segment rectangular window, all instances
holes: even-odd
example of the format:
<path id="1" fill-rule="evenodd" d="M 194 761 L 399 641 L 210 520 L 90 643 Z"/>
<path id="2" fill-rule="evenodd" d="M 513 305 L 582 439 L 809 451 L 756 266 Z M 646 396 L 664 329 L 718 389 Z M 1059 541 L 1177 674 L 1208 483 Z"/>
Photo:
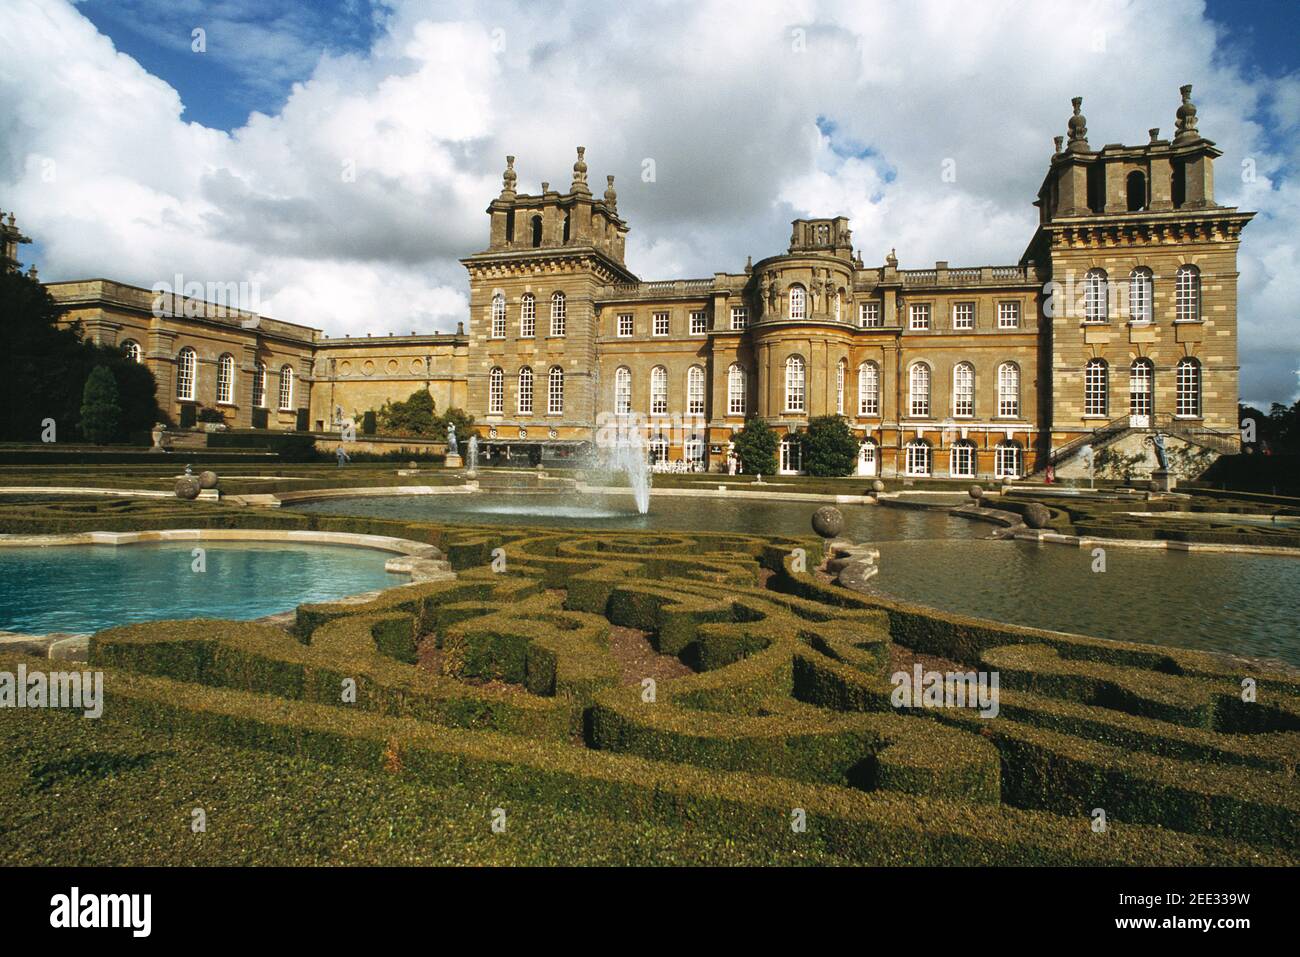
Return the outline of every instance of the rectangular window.
<path id="1" fill-rule="evenodd" d="M 975 446 L 968 442 L 958 442 L 951 447 L 950 473 L 952 477 L 974 478 L 976 471 L 976 465 Z"/>
<path id="2" fill-rule="evenodd" d="M 998 302 L 998 329 L 1014 329 L 1020 326 L 1020 303 L 1016 301 Z"/>
<path id="3" fill-rule="evenodd" d="M 1008 477 L 1019 478 L 1021 473 L 1020 460 L 1020 446 L 1003 443 L 997 446 L 995 452 L 995 477 L 1000 478 Z"/>
<path id="4" fill-rule="evenodd" d="M 909 329 L 916 331 L 927 330 L 931 329 L 931 308 L 929 304 L 920 303 L 909 305 Z"/>
<path id="5" fill-rule="evenodd" d="M 975 304 L 967 302 L 954 304 L 952 326 L 954 330 L 970 330 L 974 328 Z"/>
<path id="6" fill-rule="evenodd" d="M 860 303 L 859 314 L 859 323 L 861 328 L 873 328 L 882 326 L 881 304 L 877 301 L 868 301 Z"/>
<path id="7" fill-rule="evenodd" d="M 748 316 L 747 307 L 732 307 L 731 312 L 731 330 L 742 330 L 746 328 L 748 323 Z"/>
<path id="8" fill-rule="evenodd" d="M 536 309 L 535 298 L 531 295 L 525 295 L 522 300 L 520 322 L 520 337 L 525 338 L 531 338 L 535 336 L 536 316 Z"/>
<path id="9" fill-rule="evenodd" d="M 908 443 L 906 450 L 906 474 L 910 476 L 928 476 L 930 472 L 930 447 L 922 442 Z"/>
<path id="10" fill-rule="evenodd" d="M 690 315 L 690 335 L 702 335 L 706 334 L 707 328 L 706 312 L 692 312 Z"/>
<path id="11" fill-rule="evenodd" d="M 630 337 L 634 335 L 634 318 L 632 314 L 620 314 L 617 318 L 617 337 Z"/>
<path id="12" fill-rule="evenodd" d="M 653 313 L 653 336 L 668 336 L 670 331 L 670 316 L 668 312 Z"/>
<path id="13" fill-rule="evenodd" d="M 553 295 L 552 304 L 550 332 L 551 337 L 564 337 L 566 333 L 567 305 L 567 298 L 562 294 Z"/>

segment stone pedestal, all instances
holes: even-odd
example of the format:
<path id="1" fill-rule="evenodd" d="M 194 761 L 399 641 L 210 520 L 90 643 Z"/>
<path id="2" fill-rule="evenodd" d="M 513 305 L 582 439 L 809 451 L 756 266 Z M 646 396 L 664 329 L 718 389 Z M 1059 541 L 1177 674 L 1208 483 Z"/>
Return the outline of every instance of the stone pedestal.
<path id="1" fill-rule="evenodd" d="M 1161 469 L 1157 469 L 1152 472 L 1151 477 L 1152 491 L 1170 492 L 1175 489 L 1177 481 L 1177 476 L 1168 470 Z"/>
<path id="2" fill-rule="evenodd" d="M 463 467 L 463 460 L 461 455 L 450 453 L 446 455 L 445 467 L 449 468 L 458 469 Z"/>

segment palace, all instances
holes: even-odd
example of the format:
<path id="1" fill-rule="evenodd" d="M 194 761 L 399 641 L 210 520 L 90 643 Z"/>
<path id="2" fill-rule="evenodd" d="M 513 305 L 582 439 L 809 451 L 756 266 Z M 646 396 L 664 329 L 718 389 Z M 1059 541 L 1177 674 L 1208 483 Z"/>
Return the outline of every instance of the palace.
<path id="1" fill-rule="evenodd" d="M 1145 145 L 1090 147 L 1079 97 L 1036 196 L 1039 224 L 1019 261 L 1009 265 L 903 269 L 892 250 L 880 265 L 865 265 L 845 217 L 794 220 L 788 249 L 707 278 L 642 282 L 624 262 L 628 224 L 619 214 L 613 175 L 601 195 L 593 195 L 581 146 L 567 191 L 519 192 L 513 157 L 508 157 L 499 195 L 490 202 L 488 247 L 462 259 L 469 278 L 470 312 L 455 334 L 328 337 L 319 330 L 246 313 L 191 310 L 141 289 L 102 279 L 48 284 L 67 321 L 79 320 L 90 338 L 120 345 L 155 372 L 162 406 L 181 424 L 192 424 L 196 405 L 220 409 L 231 427 L 336 432 L 340 422 L 426 387 L 439 407 L 470 411 L 489 444 L 578 449 L 610 422 L 633 421 L 650 440 L 653 454 L 724 469 L 729 437 L 750 417 L 762 417 L 784 435 L 799 431 L 812 416 L 844 415 L 860 440 L 859 475 L 971 478 L 1016 477 L 1052 464 L 1068 473 L 1085 444 L 1132 450 L 1154 430 L 1162 431 L 1173 449 L 1213 455 L 1238 450 L 1237 251 L 1241 231 L 1254 214 L 1216 204 L 1212 164 L 1222 151 L 1199 134 L 1190 86 L 1184 86 L 1172 140 L 1153 128 Z M 799 472 L 798 442 L 782 442 L 781 471 Z M 3 256 L 16 263 L 12 216 Z"/>

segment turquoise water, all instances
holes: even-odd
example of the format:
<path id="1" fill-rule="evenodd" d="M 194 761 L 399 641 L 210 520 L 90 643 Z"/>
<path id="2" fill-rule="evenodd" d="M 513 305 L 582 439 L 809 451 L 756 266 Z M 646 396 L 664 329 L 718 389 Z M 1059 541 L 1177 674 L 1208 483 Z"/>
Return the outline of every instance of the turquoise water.
<path id="1" fill-rule="evenodd" d="M 204 617 L 247 620 L 293 609 L 299 603 L 335 599 L 360 592 L 404 584 L 410 577 L 384 572 L 384 563 L 391 555 L 376 550 L 338 546 L 261 543 L 186 542 L 116 546 L 76 546 L 0 548 L 0 629 L 35 634 L 57 631 L 90 632 L 114 625 L 153 620 Z M 204 548 L 206 571 L 193 571 L 195 547 Z"/>

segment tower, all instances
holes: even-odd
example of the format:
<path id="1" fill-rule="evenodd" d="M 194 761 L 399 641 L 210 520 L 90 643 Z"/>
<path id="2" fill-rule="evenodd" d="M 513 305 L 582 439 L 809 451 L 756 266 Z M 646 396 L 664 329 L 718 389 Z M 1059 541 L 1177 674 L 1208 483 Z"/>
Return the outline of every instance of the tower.
<path id="1" fill-rule="evenodd" d="M 4 213 L 0 210 L 0 272 L 17 272 L 20 264 L 18 258 L 18 248 L 20 244 L 30 243 L 31 239 L 23 235 L 16 225 L 14 214 L 10 211 L 6 221 Z"/>

